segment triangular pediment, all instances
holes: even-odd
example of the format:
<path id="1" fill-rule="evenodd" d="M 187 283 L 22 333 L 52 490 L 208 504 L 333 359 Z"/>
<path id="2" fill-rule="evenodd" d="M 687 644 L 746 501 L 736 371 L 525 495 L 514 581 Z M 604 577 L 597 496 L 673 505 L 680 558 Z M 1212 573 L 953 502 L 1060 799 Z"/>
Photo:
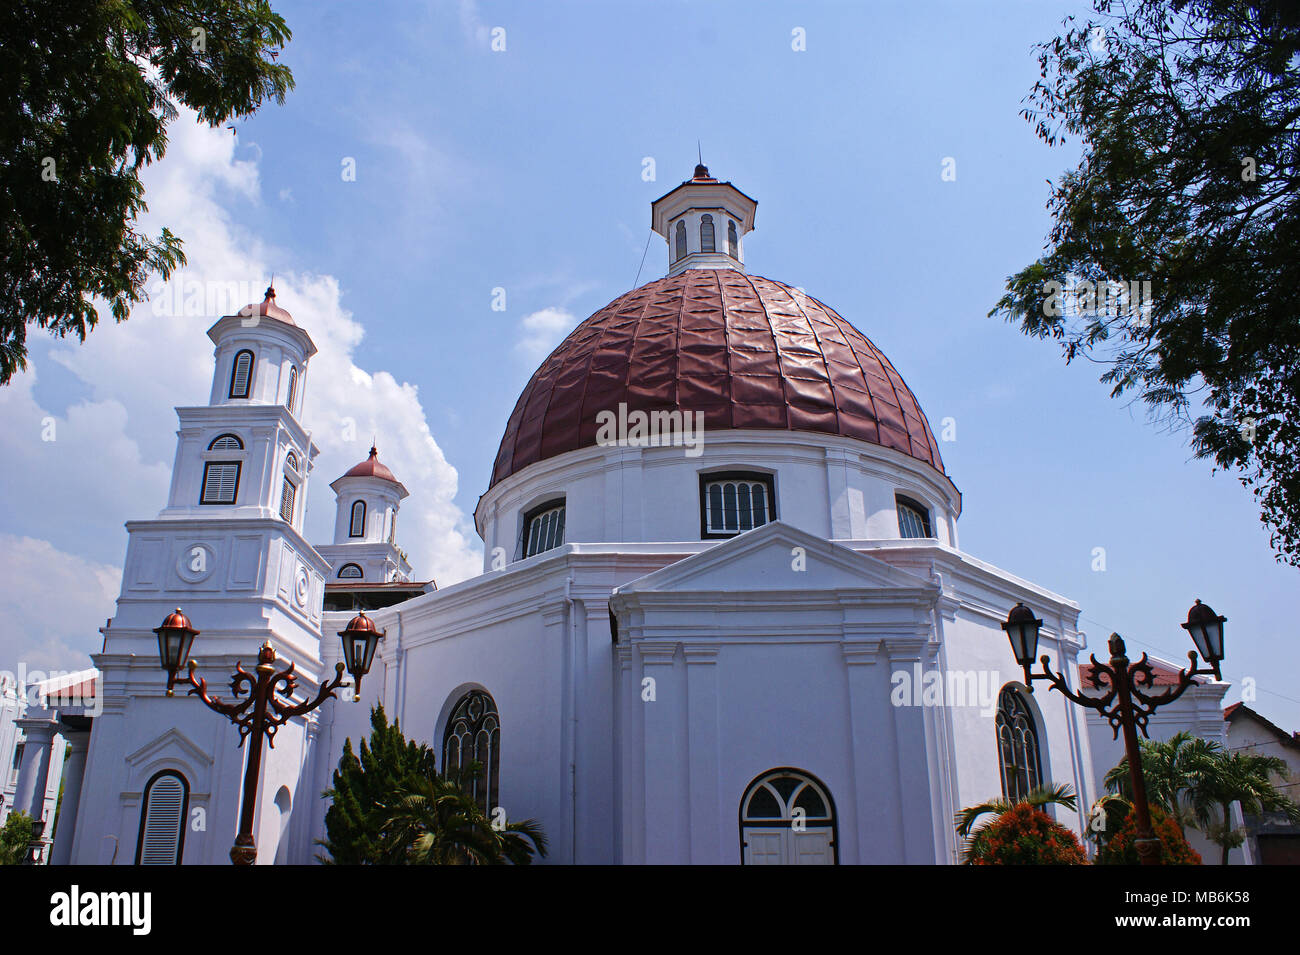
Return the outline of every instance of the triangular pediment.
<path id="1" fill-rule="evenodd" d="M 696 591 L 849 591 L 867 589 L 939 590 L 937 583 L 778 521 L 745 533 L 619 587 L 618 594 Z"/>
<path id="2" fill-rule="evenodd" d="M 181 731 L 174 727 L 167 730 L 126 757 L 126 764 L 133 766 L 150 762 L 162 757 L 172 756 L 192 765 L 211 765 L 213 761 L 212 757 Z"/>

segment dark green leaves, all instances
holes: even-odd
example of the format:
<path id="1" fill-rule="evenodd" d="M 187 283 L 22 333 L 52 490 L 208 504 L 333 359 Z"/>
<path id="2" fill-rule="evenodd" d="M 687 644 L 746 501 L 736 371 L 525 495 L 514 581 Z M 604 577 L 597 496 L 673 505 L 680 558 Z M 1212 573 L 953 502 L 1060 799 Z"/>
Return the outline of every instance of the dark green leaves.
<path id="1" fill-rule="evenodd" d="M 1040 46 L 1040 76 L 1022 113 L 1048 145 L 1073 137 L 1083 141 L 1083 159 L 1053 189 L 1048 208 L 1054 219 L 1046 255 L 1007 280 L 1006 292 L 990 312 L 1019 323 L 1024 334 L 1060 341 L 1066 361 L 1084 357 L 1107 366 L 1101 377 L 1116 397 L 1134 393 L 1159 418 L 1191 428 L 1195 454 L 1235 471 L 1256 495 L 1280 560 L 1300 563 L 1300 190 L 1300 6 L 1275 0 L 1142 0 L 1124 5 L 1095 0 L 1098 19 L 1080 26 L 1067 19 L 1063 34 Z M 1045 282 L 1063 285 L 1150 282 L 1148 308 L 1045 313 Z"/>
<path id="2" fill-rule="evenodd" d="M 281 103 L 293 83 L 291 72 L 276 57 L 291 35 L 283 20 L 262 0 L 28 0 L 0 5 L 0 235 L 0 384 L 26 365 L 26 326 L 46 328 L 57 336 L 76 335 L 81 341 L 98 320 L 94 301 L 105 302 L 117 322 L 126 319 L 131 307 L 145 298 L 145 283 L 154 274 L 164 279 L 185 262 L 180 240 L 164 228 L 156 239 L 138 233 L 135 222 L 146 209 L 139 171 L 166 152 L 166 127 L 183 103 L 211 126 L 252 113 L 268 98 Z"/>

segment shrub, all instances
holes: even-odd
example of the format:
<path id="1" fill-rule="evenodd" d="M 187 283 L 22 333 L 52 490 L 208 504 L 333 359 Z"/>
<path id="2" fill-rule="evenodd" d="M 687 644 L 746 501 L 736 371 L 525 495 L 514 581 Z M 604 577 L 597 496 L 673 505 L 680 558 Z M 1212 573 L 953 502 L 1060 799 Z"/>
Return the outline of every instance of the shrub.
<path id="1" fill-rule="evenodd" d="M 1198 853 L 1192 849 L 1174 820 L 1158 806 L 1152 805 L 1150 809 L 1152 828 L 1161 845 L 1161 863 L 1165 865 L 1201 865 L 1202 861 Z M 1140 864 L 1136 846 L 1136 813 L 1130 809 L 1119 828 L 1107 837 L 1097 856 L 1096 863 L 1100 865 L 1135 865 Z"/>
<path id="2" fill-rule="evenodd" d="M 26 858 L 29 846 L 36 836 L 36 825 L 31 816 L 22 811 L 14 811 L 9 814 L 0 830 L 0 865 L 20 865 Z"/>
<path id="3" fill-rule="evenodd" d="M 977 831 L 970 842 L 967 863 L 974 865 L 1078 865 L 1087 864 L 1086 856 L 1073 832 L 1053 821 L 1045 812 L 1027 803 L 1020 803 L 1002 814 L 993 822 Z"/>

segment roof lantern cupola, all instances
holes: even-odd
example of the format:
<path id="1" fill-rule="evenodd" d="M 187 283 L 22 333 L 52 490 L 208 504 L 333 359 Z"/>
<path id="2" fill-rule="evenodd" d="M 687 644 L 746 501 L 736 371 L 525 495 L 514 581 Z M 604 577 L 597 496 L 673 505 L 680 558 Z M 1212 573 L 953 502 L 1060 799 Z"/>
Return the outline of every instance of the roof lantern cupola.
<path id="1" fill-rule="evenodd" d="M 695 167 L 694 176 L 652 203 L 652 229 L 667 240 L 669 252 L 669 277 L 685 270 L 707 268 L 744 270 L 743 237 L 753 229 L 757 202 L 728 182 L 722 182 L 711 176 L 707 167 L 701 162 Z"/>

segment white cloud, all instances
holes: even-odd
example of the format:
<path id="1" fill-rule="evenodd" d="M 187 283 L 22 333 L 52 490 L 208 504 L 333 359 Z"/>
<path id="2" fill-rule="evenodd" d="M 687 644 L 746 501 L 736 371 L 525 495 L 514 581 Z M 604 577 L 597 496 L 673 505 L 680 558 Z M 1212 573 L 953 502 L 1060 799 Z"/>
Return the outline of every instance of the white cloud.
<path id="1" fill-rule="evenodd" d="M 120 580 L 120 568 L 87 560 L 57 549 L 44 540 L 0 534 L 0 572 L 7 625 L 0 633 L 0 669 L 16 674 L 21 664 L 27 670 L 79 670 L 89 666 L 88 654 L 99 651 L 103 640 L 97 631 L 112 614 Z"/>
<path id="2" fill-rule="evenodd" d="M 489 39 L 490 29 L 483 21 L 479 13 L 478 6 L 475 0 L 460 0 L 459 9 L 461 28 L 466 39 L 472 43 L 486 48 Z"/>
<path id="3" fill-rule="evenodd" d="M 96 608 L 76 633 L 51 634 L 19 624 L 5 634 L 4 652 L 32 660 L 63 653 L 66 648 L 98 649 L 101 619 L 109 615 L 121 578 L 105 561 L 120 561 L 125 549 L 124 521 L 152 518 L 165 506 L 175 448 L 175 405 L 206 404 L 211 386 L 213 346 L 204 333 L 220 314 L 178 314 L 156 302 L 139 305 L 123 325 L 104 319 L 83 344 L 36 345 L 28 370 L 0 391 L 0 454 L 22 466 L 3 469 L 0 486 L 7 502 L 4 529 L 27 542 L 17 552 L 6 547 L 6 560 L 26 568 L 34 558 L 58 566 L 58 576 L 42 575 L 33 564 L 28 573 L 0 575 L 0 603 L 48 608 L 84 602 Z M 416 388 L 384 371 L 359 369 L 352 357 L 365 332 L 342 304 L 338 281 L 331 276 L 284 270 L 293 254 L 267 248 L 254 229 L 244 227 L 240 214 L 257 214 L 262 203 L 256 163 L 235 159 L 234 136 L 196 124 L 190 113 L 171 125 L 168 156 L 146 172 L 146 195 L 152 211 L 140 222 L 144 234 L 156 234 L 164 222 L 186 242 L 185 288 L 243 282 L 255 300 L 275 269 L 277 300 L 312 337 L 319 350 L 309 366 L 301 418 L 322 450 L 309 488 L 307 537 L 320 543 L 331 539 L 335 506 L 329 482 L 365 456 L 372 433 L 379 436 L 381 457 L 410 490 L 398 525 L 398 543 L 408 552 L 416 573 L 444 585 L 479 572 L 482 558 L 468 518 L 453 504 L 458 478 L 433 437 Z M 82 396 L 58 414 L 43 406 L 35 388 L 42 363 L 53 360 L 73 375 Z M 83 592 L 70 596 L 69 581 L 81 574 Z M 107 603 L 100 607 L 105 573 L 111 578 Z M 349 440 L 343 427 L 347 417 L 355 421 L 355 436 Z M 55 441 L 41 440 L 52 418 Z M 163 300 L 184 302 L 184 293 Z"/>
<path id="4" fill-rule="evenodd" d="M 561 308 L 548 307 L 525 316 L 519 323 L 520 337 L 515 346 L 517 352 L 534 364 L 540 363 L 577 324 L 577 320 L 573 314 Z"/>

